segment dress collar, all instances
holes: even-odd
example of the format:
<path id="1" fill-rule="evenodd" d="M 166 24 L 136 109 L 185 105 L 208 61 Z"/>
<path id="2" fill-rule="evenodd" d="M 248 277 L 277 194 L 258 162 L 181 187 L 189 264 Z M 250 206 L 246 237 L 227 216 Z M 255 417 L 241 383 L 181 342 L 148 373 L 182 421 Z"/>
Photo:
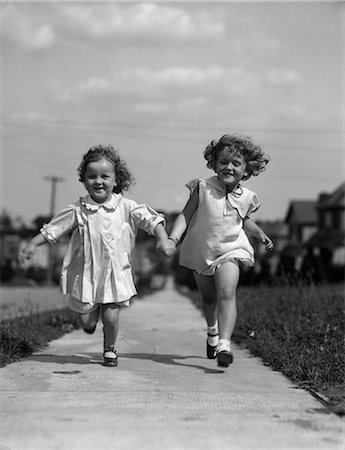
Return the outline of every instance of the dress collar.
<path id="1" fill-rule="evenodd" d="M 233 196 L 231 197 L 239 198 L 243 193 L 243 188 L 239 183 L 236 188 L 236 189 L 230 192 L 227 192 L 226 187 L 226 185 L 217 177 L 219 176 L 213 176 L 205 180 L 206 184 L 210 185 L 222 193 L 228 196 Z"/>
<path id="2" fill-rule="evenodd" d="M 87 209 L 93 211 L 97 211 L 101 208 L 103 208 L 108 211 L 114 211 L 119 203 L 122 197 L 121 194 L 117 194 L 113 193 L 109 199 L 104 203 L 98 203 L 93 200 L 89 194 L 88 195 L 84 197 L 80 197 L 80 203 Z"/>
<path id="3" fill-rule="evenodd" d="M 248 212 L 249 203 L 251 195 L 250 196 L 250 191 L 238 184 L 235 190 L 227 193 L 225 184 L 216 176 L 214 176 L 204 181 L 209 185 L 219 191 L 225 198 L 224 211 L 224 215 L 230 215 L 232 208 L 236 209 L 241 218 L 243 219 L 247 216 Z"/>

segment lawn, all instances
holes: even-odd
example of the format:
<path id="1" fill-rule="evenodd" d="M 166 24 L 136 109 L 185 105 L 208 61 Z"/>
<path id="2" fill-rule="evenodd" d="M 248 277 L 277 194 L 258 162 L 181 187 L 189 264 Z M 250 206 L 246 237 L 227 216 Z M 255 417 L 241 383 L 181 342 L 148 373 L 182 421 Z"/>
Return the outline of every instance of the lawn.
<path id="1" fill-rule="evenodd" d="M 345 400 L 344 389 L 345 375 L 344 352 L 344 287 L 340 285 L 330 285 L 308 286 L 295 286 L 271 287 L 264 286 L 258 287 L 239 287 L 238 292 L 238 317 L 233 337 L 233 341 L 240 345 L 246 346 L 253 355 L 259 357 L 267 365 L 281 372 L 292 381 L 310 392 L 334 412 L 340 415 L 345 415 Z M 195 304 L 200 308 L 200 295 L 194 291 L 192 297 Z"/>
<path id="2" fill-rule="evenodd" d="M 25 357 L 37 350 L 45 347 L 51 341 L 60 337 L 66 333 L 79 328 L 77 317 L 69 308 L 65 308 L 54 311 L 39 312 L 32 309 L 28 310 L 26 315 L 11 318 L 0 322 L 0 367 Z"/>

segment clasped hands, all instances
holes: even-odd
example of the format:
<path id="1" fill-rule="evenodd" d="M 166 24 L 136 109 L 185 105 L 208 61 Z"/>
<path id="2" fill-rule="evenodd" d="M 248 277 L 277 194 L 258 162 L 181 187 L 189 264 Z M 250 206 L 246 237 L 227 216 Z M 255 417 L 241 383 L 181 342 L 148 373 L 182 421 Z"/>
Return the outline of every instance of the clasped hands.
<path id="1" fill-rule="evenodd" d="M 171 239 L 169 239 L 159 240 L 156 246 L 157 251 L 162 255 L 168 258 L 172 257 L 176 252 L 176 243 Z"/>

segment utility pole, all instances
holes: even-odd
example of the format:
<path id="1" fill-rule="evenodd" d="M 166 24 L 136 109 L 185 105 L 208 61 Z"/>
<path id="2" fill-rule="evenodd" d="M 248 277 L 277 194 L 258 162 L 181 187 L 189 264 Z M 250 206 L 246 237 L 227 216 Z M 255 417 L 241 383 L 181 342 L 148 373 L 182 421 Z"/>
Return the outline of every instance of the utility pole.
<path id="1" fill-rule="evenodd" d="M 45 176 L 44 179 L 51 182 L 51 186 L 50 207 L 50 216 L 54 216 L 55 212 L 56 194 L 57 183 L 64 180 L 62 177 L 54 176 Z M 47 280 L 46 278 L 47 284 L 53 284 L 53 274 L 54 254 L 55 254 L 53 245 L 49 244 L 48 249 L 48 259 Z"/>
<path id="2" fill-rule="evenodd" d="M 55 213 L 56 192 L 56 189 L 57 183 L 64 180 L 62 177 L 54 176 L 46 176 L 44 178 L 52 183 L 51 189 L 50 206 L 50 214 L 52 217 Z"/>

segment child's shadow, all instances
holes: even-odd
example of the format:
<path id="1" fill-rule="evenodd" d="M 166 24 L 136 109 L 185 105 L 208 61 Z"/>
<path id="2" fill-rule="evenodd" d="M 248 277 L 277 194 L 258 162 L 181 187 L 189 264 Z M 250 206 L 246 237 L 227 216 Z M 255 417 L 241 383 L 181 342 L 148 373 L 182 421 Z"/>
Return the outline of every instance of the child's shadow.
<path id="1" fill-rule="evenodd" d="M 46 363 L 69 364 L 82 364 L 99 363 L 103 362 L 101 361 L 99 353 L 86 354 L 65 355 L 47 354 L 36 354 L 30 355 L 27 359 L 31 361 L 36 361 L 42 363 Z"/>
<path id="2" fill-rule="evenodd" d="M 171 354 L 157 354 L 135 353 L 122 353 L 118 355 L 121 357 L 137 359 L 149 359 L 154 362 L 171 365 L 189 367 L 198 369 L 202 370 L 206 373 L 210 373 L 214 374 L 219 373 L 224 373 L 224 370 L 214 369 L 209 368 L 201 365 L 195 364 L 183 364 L 178 361 L 185 360 L 192 358 L 200 358 L 200 356 L 194 355 L 183 356 Z"/>
<path id="3" fill-rule="evenodd" d="M 201 358 L 195 355 L 183 356 L 171 354 L 134 353 L 119 353 L 119 363 L 121 363 L 121 359 L 124 358 L 146 360 L 150 360 L 157 363 L 195 368 L 202 370 L 208 374 L 213 374 L 224 373 L 225 370 L 213 369 L 197 364 L 185 364 L 178 362 L 192 358 Z M 92 363 L 101 364 L 103 363 L 99 353 L 90 353 L 86 354 L 66 355 L 44 354 L 34 354 L 28 357 L 28 360 L 35 361 L 42 363 L 74 364 L 88 364 Z"/>

